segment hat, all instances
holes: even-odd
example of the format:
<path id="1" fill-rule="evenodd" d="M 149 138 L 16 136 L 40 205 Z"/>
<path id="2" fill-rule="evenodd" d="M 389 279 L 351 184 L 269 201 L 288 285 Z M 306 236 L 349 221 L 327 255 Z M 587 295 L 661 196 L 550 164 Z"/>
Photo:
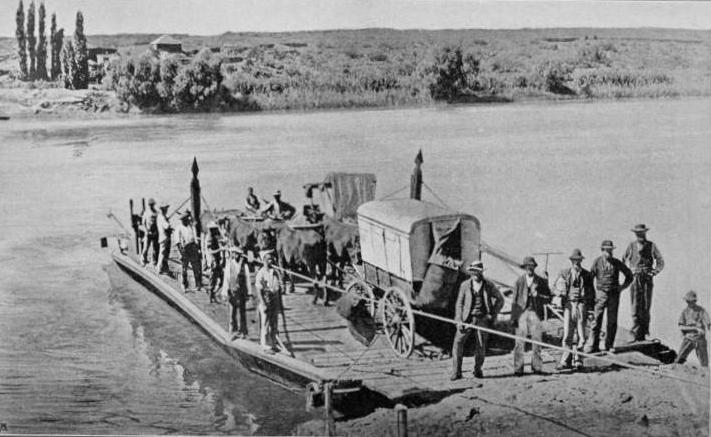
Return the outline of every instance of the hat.
<path id="1" fill-rule="evenodd" d="M 187 211 L 180 215 L 179 219 L 182 220 L 190 219 L 192 217 L 190 212 L 188 211 Z"/>
<path id="2" fill-rule="evenodd" d="M 476 260 L 471 262 L 467 268 L 468 271 L 483 271 L 485 270 L 483 264 L 484 263 L 480 260 Z"/>
<path id="3" fill-rule="evenodd" d="M 210 221 L 207 226 L 208 229 L 218 229 L 218 226 L 216 222 L 214 221 Z"/>
<path id="4" fill-rule="evenodd" d="M 261 251 L 260 254 L 261 258 L 264 260 L 268 257 L 274 258 L 275 256 L 274 250 L 270 249 L 270 250 Z"/>
<path id="5" fill-rule="evenodd" d="M 530 256 L 526 256 L 528 257 L 525 257 L 522 264 L 521 263 L 521 268 L 525 268 L 530 265 L 534 266 L 535 267 L 538 265 L 534 258 Z"/>
<path id="6" fill-rule="evenodd" d="M 601 249 L 615 249 L 616 247 L 611 240 L 603 240 L 601 244 Z"/>
<path id="7" fill-rule="evenodd" d="M 639 233 L 643 233 L 648 231 L 650 229 L 648 228 L 647 228 L 645 224 L 638 224 L 633 228 L 631 230 L 632 232 Z"/>
<path id="8" fill-rule="evenodd" d="M 169 204 L 164 202 L 158 207 L 161 209 L 167 209 L 169 208 Z"/>
<path id="9" fill-rule="evenodd" d="M 281 192 L 280 190 L 276 190 L 275 192 L 274 190 L 273 196 L 281 196 Z"/>
<path id="10" fill-rule="evenodd" d="M 229 251 L 233 253 L 243 254 L 245 253 L 243 249 L 240 247 L 236 246 L 232 246 L 228 248 Z"/>
<path id="11" fill-rule="evenodd" d="M 697 295 L 695 291 L 693 290 L 691 290 L 687 292 L 684 297 L 684 300 L 689 301 L 696 301 L 697 299 Z"/>
<path id="12" fill-rule="evenodd" d="M 574 249 L 570 257 L 568 258 L 571 260 L 581 260 L 585 258 L 582 254 L 580 249 L 576 248 L 577 249 Z"/>
<path id="13" fill-rule="evenodd" d="M 156 201 L 152 198 L 149 198 L 148 203 L 150 205 L 155 205 Z"/>

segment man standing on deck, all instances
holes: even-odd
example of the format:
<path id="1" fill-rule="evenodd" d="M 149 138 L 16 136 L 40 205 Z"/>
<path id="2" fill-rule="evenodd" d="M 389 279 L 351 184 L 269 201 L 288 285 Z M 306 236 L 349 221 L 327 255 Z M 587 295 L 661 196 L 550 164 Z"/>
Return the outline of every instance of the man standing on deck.
<path id="1" fill-rule="evenodd" d="M 543 330 L 541 322 L 543 318 L 544 307 L 550 300 L 550 290 L 546 279 L 535 274 L 537 263 L 534 258 L 529 256 L 524 258 L 521 268 L 526 270 L 525 274 L 518 278 L 513 289 L 511 319 L 516 329 L 516 335 L 523 338 L 529 337 L 533 340 L 541 342 Z M 517 338 L 514 349 L 514 375 L 519 376 L 523 375 L 524 371 L 523 357 L 525 341 Z M 542 361 L 540 353 L 540 345 L 533 344 L 531 365 L 533 373 L 542 374 Z"/>
<path id="2" fill-rule="evenodd" d="M 217 222 L 211 221 L 208 225 L 208 230 L 206 240 L 206 246 L 210 262 L 211 275 L 208 293 L 210 303 L 217 303 L 216 297 L 216 292 L 222 286 L 223 272 L 223 264 L 222 255 L 223 247 L 221 247 L 221 236 Z"/>
<path id="3" fill-rule="evenodd" d="M 281 200 L 281 192 L 278 190 L 273 193 L 274 200 L 269 203 L 262 211 L 262 214 L 270 218 L 278 220 L 288 220 L 292 218 L 296 212 L 295 208 L 291 205 Z"/>
<path id="4" fill-rule="evenodd" d="M 279 295 L 282 291 L 281 286 L 281 280 L 280 276 L 274 267 L 274 256 L 273 251 L 268 251 L 263 257 L 264 265 L 260 268 L 255 277 L 255 285 L 257 290 L 258 302 L 258 308 L 260 316 L 260 343 L 265 353 L 272 354 L 278 350 L 277 345 L 279 302 Z"/>
<path id="5" fill-rule="evenodd" d="M 576 369 L 582 366 L 582 358 L 576 353 L 584 348 L 586 337 L 586 324 L 588 311 L 592 310 L 595 300 L 595 294 L 593 278 L 589 271 L 582 268 L 581 263 L 584 258 L 580 249 L 574 249 L 572 254 L 569 258 L 571 262 L 571 267 L 562 270 L 555 282 L 554 286 L 556 297 L 561 300 L 560 304 L 563 309 L 563 347 L 577 351 L 572 354 L 568 351 L 562 354 L 558 369 L 569 369 L 574 365 Z M 573 343 L 576 332 L 578 337 L 576 345 Z"/>
<path id="6" fill-rule="evenodd" d="M 252 187 L 248 187 L 247 196 L 245 200 L 245 209 L 249 212 L 254 213 L 258 213 L 260 208 L 260 203 L 256 195 L 255 195 Z"/>
<path id="7" fill-rule="evenodd" d="M 182 282 L 184 291 L 188 293 L 188 267 L 190 266 L 193 272 L 195 286 L 199 292 L 202 288 L 202 275 L 199 248 L 195 227 L 191 224 L 191 216 L 189 212 L 185 212 L 180 218 L 181 224 L 178 229 L 178 241 L 177 246 L 181 255 L 182 271 Z"/>
<path id="8" fill-rule="evenodd" d="M 233 340 L 237 338 L 247 338 L 248 328 L 246 314 L 246 306 L 249 295 L 247 280 L 245 272 L 245 255 L 243 251 L 235 246 L 229 249 L 229 257 L 226 263 L 225 271 L 225 275 L 227 282 L 227 293 L 230 310 L 229 332 Z"/>
<path id="9" fill-rule="evenodd" d="M 595 259 L 591 268 L 591 272 L 596 284 L 596 293 L 593 320 L 590 333 L 585 346 L 584 353 L 594 353 L 599 351 L 599 340 L 604 312 L 607 311 L 607 323 L 604 350 L 613 351 L 614 344 L 617 328 L 617 318 L 620 293 L 632 283 L 633 279 L 632 272 L 620 260 L 613 257 L 614 243 L 609 240 L 604 240 L 601 244 L 602 255 Z M 620 272 L 626 278 L 620 286 L 619 279 Z"/>
<path id="10" fill-rule="evenodd" d="M 144 211 L 142 219 L 142 224 L 144 235 L 142 255 L 142 265 L 145 267 L 148 263 L 148 252 L 152 247 L 152 265 L 158 265 L 158 253 L 159 255 L 158 242 L 157 213 L 155 206 L 155 200 L 151 197 L 148 201 L 148 209 Z"/>
<path id="11" fill-rule="evenodd" d="M 160 274 L 170 274 L 170 270 L 168 264 L 168 260 L 170 255 L 171 245 L 171 236 L 173 229 L 167 216 L 167 212 L 169 207 L 168 203 L 163 203 L 160 207 L 160 212 L 157 218 L 158 237 L 159 253 L 157 269 Z"/>
<path id="12" fill-rule="evenodd" d="M 453 366 L 451 380 L 461 379 L 461 371 L 464 347 L 467 340 L 473 332 L 475 339 L 475 365 L 473 374 L 474 378 L 483 378 L 482 368 L 485 358 L 488 333 L 465 326 L 460 323 L 472 324 L 483 327 L 491 328 L 496 320 L 499 312 L 503 306 L 504 300 L 498 289 L 494 284 L 483 277 L 484 268 L 482 261 L 474 261 L 467 267 L 472 276 L 461 284 L 455 306 L 455 321 L 458 322 L 452 348 Z"/>
<path id="13" fill-rule="evenodd" d="M 647 228 L 645 224 L 638 224 L 632 230 L 636 236 L 636 240 L 630 243 L 623 257 L 624 261 L 633 273 L 634 279 L 630 288 L 632 320 L 633 325 L 631 331 L 635 341 L 643 341 L 649 333 L 650 314 L 653 286 L 653 277 L 660 273 L 664 267 L 664 260 L 656 244 L 646 239 Z"/>

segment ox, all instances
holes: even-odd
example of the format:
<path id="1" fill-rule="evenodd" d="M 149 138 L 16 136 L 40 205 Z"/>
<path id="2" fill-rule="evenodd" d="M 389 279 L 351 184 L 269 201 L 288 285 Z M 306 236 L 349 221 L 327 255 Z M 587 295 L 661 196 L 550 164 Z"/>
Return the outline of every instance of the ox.
<path id="1" fill-rule="evenodd" d="M 329 217 L 325 217 L 323 222 L 324 228 L 324 235 L 327 247 L 327 259 L 331 267 L 330 271 L 329 278 L 334 284 L 341 288 L 343 287 L 345 269 L 349 266 L 355 265 L 360 263 L 359 237 L 357 226 L 339 221 Z"/>

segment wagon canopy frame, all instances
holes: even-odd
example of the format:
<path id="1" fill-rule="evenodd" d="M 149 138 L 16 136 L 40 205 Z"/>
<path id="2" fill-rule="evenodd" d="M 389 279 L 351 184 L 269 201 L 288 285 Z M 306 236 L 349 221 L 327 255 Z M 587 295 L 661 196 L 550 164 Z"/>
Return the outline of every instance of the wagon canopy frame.
<path id="1" fill-rule="evenodd" d="M 457 230 L 454 245 L 458 247 L 458 253 L 449 261 L 460 261 L 453 268 L 462 270 L 472 261 L 480 259 L 481 253 L 480 236 L 481 232 L 479 220 L 472 215 L 455 211 L 435 204 L 415 199 L 394 199 L 366 202 L 358 208 L 358 222 L 362 258 L 364 263 L 366 280 L 381 288 L 397 285 L 412 294 L 416 287 L 424 278 L 435 249 Z M 439 263 L 448 261 L 440 256 Z"/>

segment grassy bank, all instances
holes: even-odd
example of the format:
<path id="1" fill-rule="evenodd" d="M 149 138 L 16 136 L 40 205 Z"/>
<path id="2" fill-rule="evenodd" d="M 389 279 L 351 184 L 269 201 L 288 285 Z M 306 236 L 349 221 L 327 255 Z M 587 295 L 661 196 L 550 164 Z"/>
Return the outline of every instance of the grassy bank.
<path id="1" fill-rule="evenodd" d="M 402 31 L 387 29 L 352 30 L 284 33 L 229 33 L 209 37 L 176 35 L 183 43 L 185 52 L 210 47 L 221 60 L 222 85 L 240 104 L 227 106 L 233 110 L 270 110 L 428 105 L 438 99 L 465 102 L 605 98 L 645 98 L 711 95 L 711 34 L 701 31 L 658 29 L 579 29 Z M 118 48 L 128 56 L 145 52 L 148 42 L 159 35 L 97 35 L 89 37 L 89 45 Z M 0 40 L 0 74 L 10 72 L 17 62 L 13 57 L 14 39 L 7 38 Z M 447 48 L 461 48 L 461 65 L 443 55 Z M 443 75 L 454 92 L 438 92 Z M 455 77 L 447 76 L 453 68 Z"/>

